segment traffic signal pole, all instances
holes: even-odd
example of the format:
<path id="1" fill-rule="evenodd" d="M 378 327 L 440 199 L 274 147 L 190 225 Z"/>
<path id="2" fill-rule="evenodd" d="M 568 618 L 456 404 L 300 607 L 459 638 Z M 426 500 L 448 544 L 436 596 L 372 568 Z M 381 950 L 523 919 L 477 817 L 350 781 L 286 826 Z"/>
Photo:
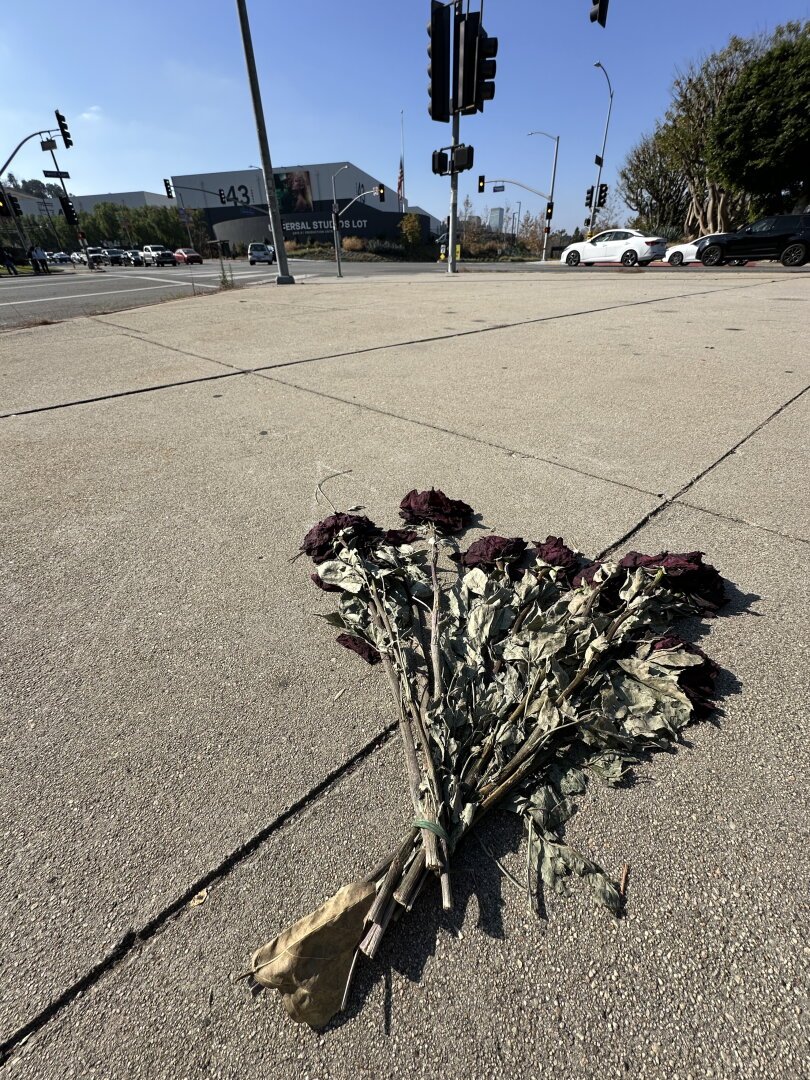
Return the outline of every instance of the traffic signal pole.
<path id="1" fill-rule="evenodd" d="M 451 192 L 448 237 L 449 250 L 448 273 L 453 274 L 457 272 L 456 246 L 457 228 L 458 186 L 458 172 L 453 168 L 450 177 L 450 186 Z M 452 137 L 451 142 L 453 150 L 459 145 L 460 119 L 458 112 L 454 112 L 452 118 Z"/>
<path id="2" fill-rule="evenodd" d="M 271 229 L 279 272 L 276 278 L 276 284 L 295 284 L 294 279 L 289 270 L 282 225 L 278 207 L 270 152 L 256 68 L 251 35 L 245 0 L 236 0 L 250 88 L 255 117 L 262 167 L 264 174 Z"/>

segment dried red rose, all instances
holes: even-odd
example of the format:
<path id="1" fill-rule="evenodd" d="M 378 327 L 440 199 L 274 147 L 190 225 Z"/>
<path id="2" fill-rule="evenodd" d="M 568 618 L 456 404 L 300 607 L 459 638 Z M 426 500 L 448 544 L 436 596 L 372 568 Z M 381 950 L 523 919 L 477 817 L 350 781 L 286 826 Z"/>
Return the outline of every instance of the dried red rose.
<path id="1" fill-rule="evenodd" d="M 682 553 L 671 553 L 665 552 L 651 556 L 635 552 L 628 552 L 619 563 L 619 567 L 633 569 L 639 567 L 664 569 L 673 589 L 678 592 L 683 592 L 696 598 L 712 608 L 719 608 L 725 601 L 725 590 L 723 578 L 714 566 L 703 562 L 703 553 L 699 551 Z"/>
<path id="2" fill-rule="evenodd" d="M 549 535 L 544 542 L 536 541 L 536 557 L 550 565 L 562 568 L 569 575 L 580 566 L 581 560 L 576 553 L 565 544 L 562 538 Z"/>
<path id="3" fill-rule="evenodd" d="M 372 645 L 364 639 L 348 634 L 343 633 L 337 636 L 336 641 L 341 645 L 349 650 L 354 652 L 371 665 L 378 663 L 381 659 L 379 651 Z"/>
<path id="4" fill-rule="evenodd" d="M 466 552 L 452 553 L 450 558 L 470 569 L 478 567 L 484 570 L 491 570 L 495 568 L 497 562 L 512 562 L 522 557 L 527 546 L 526 541 L 521 538 L 507 538 L 495 535 L 489 535 L 473 542 Z"/>
<path id="5" fill-rule="evenodd" d="M 301 545 L 301 551 L 310 556 L 316 564 L 326 561 L 334 555 L 333 542 L 342 530 L 351 530 L 350 536 L 346 537 L 347 541 L 355 540 L 362 546 L 366 546 L 369 541 L 381 536 L 381 530 L 368 518 L 364 516 L 338 513 L 330 516 L 315 524 L 307 533 Z"/>
<path id="6" fill-rule="evenodd" d="M 463 501 L 451 499 L 440 490 L 432 489 L 428 491 L 418 492 L 414 489 L 407 494 L 400 503 L 400 516 L 411 525 L 433 524 L 442 531 L 451 533 L 460 532 L 470 523 L 474 515 L 473 509 Z"/>
<path id="7" fill-rule="evenodd" d="M 703 718 L 714 709 L 716 679 L 720 670 L 717 664 L 707 656 L 705 652 L 696 645 L 685 641 L 675 635 L 668 635 L 654 643 L 653 650 L 681 649 L 702 658 L 703 663 L 682 669 L 678 676 L 678 683 L 692 702 L 697 719 Z"/>

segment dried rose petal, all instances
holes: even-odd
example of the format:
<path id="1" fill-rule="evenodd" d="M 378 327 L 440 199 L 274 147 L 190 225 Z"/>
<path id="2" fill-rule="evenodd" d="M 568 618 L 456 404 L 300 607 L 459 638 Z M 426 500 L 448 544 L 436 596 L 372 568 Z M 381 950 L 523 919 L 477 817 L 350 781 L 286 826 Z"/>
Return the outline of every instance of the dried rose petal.
<path id="1" fill-rule="evenodd" d="M 509 562 L 521 558 L 527 546 L 526 541 L 521 538 L 507 538 L 495 535 L 490 535 L 479 539 L 472 543 L 466 552 L 450 555 L 451 559 L 470 569 L 478 567 L 484 570 L 491 570 L 495 568 L 497 562 Z"/>
<path id="2" fill-rule="evenodd" d="M 364 639 L 348 634 L 343 633 L 337 636 L 336 641 L 345 648 L 356 653 L 371 665 L 378 663 L 381 659 L 379 651 L 372 645 Z"/>

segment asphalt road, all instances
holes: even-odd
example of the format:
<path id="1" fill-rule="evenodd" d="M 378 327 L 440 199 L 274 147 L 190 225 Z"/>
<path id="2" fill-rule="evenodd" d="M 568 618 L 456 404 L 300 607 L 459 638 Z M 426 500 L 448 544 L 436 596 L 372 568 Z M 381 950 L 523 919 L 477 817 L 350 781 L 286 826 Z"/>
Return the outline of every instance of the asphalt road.
<path id="1" fill-rule="evenodd" d="M 0 329 L 50 323 L 81 315 L 94 315 L 150 305 L 163 300 L 218 291 L 222 284 L 219 263 L 208 261 L 201 266 L 156 268 L 114 267 L 91 273 L 84 268 L 63 268 L 47 277 L 0 277 Z M 567 272 L 579 275 L 612 273 L 693 275 L 707 272 L 700 264 L 678 269 L 662 264 L 646 268 L 626 268 L 613 264 L 571 270 L 555 261 L 547 263 L 462 263 L 459 272 L 544 273 Z M 384 263 L 343 261 L 343 275 L 349 278 L 446 273 L 446 263 Z M 226 272 L 238 287 L 274 281 L 277 268 L 264 265 L 252 267 L 242 262 L 225 262 Z M 322 260 L 290 259 L 290 267 L 297 280 L 335 278 L 335 263 Z M 772 272 L 804 273 L 805 269 L 787 270 L 771 262 L 739 268 L 724 267 L 722 272 L 730 274 Z"/>

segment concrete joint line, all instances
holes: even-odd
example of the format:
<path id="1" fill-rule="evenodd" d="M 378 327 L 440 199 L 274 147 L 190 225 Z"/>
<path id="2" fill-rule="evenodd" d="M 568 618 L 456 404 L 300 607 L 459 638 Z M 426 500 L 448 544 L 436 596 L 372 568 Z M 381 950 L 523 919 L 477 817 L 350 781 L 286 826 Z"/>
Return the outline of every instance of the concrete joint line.
<path id="1" fill-rule="evenodd" d="M 651 521 L 676 502 L 697 483 L 721 464 L 795 402 L 810 390 L 810 384 L 799 391 L 777 408 L 723 454 L 692 478 L 671 496 L 666 497 L 662 503 L 643 516 L 640 521 L 615 542 L 595 556 L 600 559 L 628 541 Z"/>
<path id="2" fill-rule="evenodd" d="M 701 513 L 723 520 L 753 528 L 800 544 L 810 544 L 810 538 L 797 536 L 779 529 L 774 528 L 743 518 L 709 509 L 681 498 L 677 500 L 678 504 Z"/>
<path id="3" fill-rule="evenodd" d="M 238 368 L 223 361 L 178 349 L 168 345 L 128 328 L 123 328 L 135 338 L 175 352 L 229 368 L 229 374 L 257 374 L 265 371 L 388 350 L 410 345 L 430 343 L 564 319 L 681 299 L 749 288 L 776 283 L 778 279 L 677 294 L 672 296 L 614 304 L 605 307 L 536 318 L 409 340 L 337 353 L 246 369 Z M 226 376 L 208 376 L 73 401 L 0 414 L 0 420 L 18 416 L 101 402 L 143 393 L 149 393 Z M 121 325 L 105 321 L 99 316 L 88 316 L 103 325 L 116 327 Z"/>
<path id="4" fill-rule="evenodd" d="M 113 971 L 134 951 L 187 912 L 190 900 L 200 891 L 223 881 L 262 846 L 268 838 L 292 822 L 333 787 L 359 767 L 388 741 L 397 729 L 397 722 L 392 722 L 340 765 L 336 767 L 302 796 L 251 837 L 225 856 L 219 864 L 191 884 L 139 929 L 130 929 L 107 955 L 16 1031 L 0 1045 L 0 1069 L 4 1066 L 15 1049 L 59 1015 L 80 995 L 97 984 L 105 975 Z"/>

